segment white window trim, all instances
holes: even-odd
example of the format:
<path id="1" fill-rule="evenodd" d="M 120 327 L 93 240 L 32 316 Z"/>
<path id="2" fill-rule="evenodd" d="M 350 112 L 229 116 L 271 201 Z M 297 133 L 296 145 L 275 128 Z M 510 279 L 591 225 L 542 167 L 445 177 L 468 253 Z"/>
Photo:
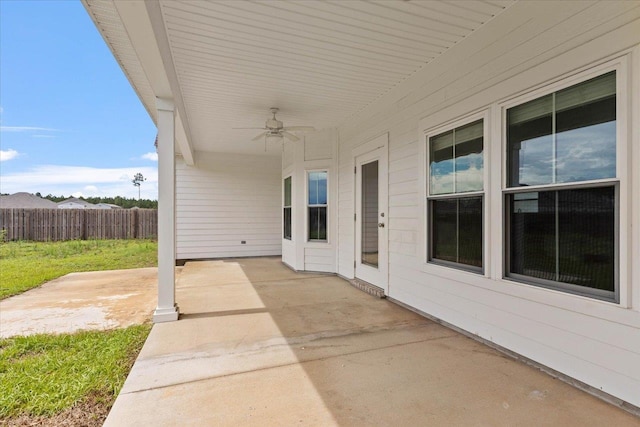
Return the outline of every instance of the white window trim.
<path id="1" fill-rule="evenodd" d="M 502 213 L 499 217 L 501 221 L 500 264 L 501 277 L 493 277 L 503 283 L 511 283 L 564 294 L 574 298 L 583 298 L 596 302 L 629 308 L 630 298 L 629 262 L 631 253 L 629 221 L 629 210 L 631 202 L 629 171 L 629 155 L 631 142 L 628 133 L 630 109 L 628 92 L 629 86 L 629 53 L 623 56 L 591 67 L 585 70 L 550 80 L 529 91 L 521 92 L 510 98 L 497 104 L 500 116 L 501 160 L 500 164 L 501 178 L 500 204 Z M 533 283 L 526 283 L 507 277 L 506 242 L 505 194 L 513 193 L 517 189 L 507 186 L 508 176 L 507 153 L 507 126 L 506 113 L 508 109 L 599 76 L 616 70 L 616 177 L 598 180 L 563 183 L 527 187 L 527 190 L 552 190 L 575 186 L 585 187 L 616 182 L 618 186 L 617 213 L 616 223 L 618 232 L 617 240 L 616 293 L 616 301 L 601 300 L 593 297 L 569 292 L 560 288 L 541 287 Z"/>
<path id="2" fill-rule="evenodd" d="M 427 208 L 426 199 L 428 180 L 426 136 L 473 118 L 474 114 L 460 115 L 459 103 L 420 120 L 419 139 L 420 207 L 422 214 L 419 224 L 417 268 L 423 273 L 449 280 L 453 280 L 495 293 L 497 298 L 506 298 L 513 302 L 523 299 L 555 307 L 574 311 L 636 327 L 640 326 L 633 313 L 640 311 L 640 287 L 631 280 L 640 280 L 640 263 L 631 262 L 640 252 L 640 230 L 636 228 L 632 238 L 630 231 L 631 214 L 640 224 L 640 198 L 632 197 L 631 166 L 640 160 L 640 149 L 632 150 L 632 146 L 640 147 L 640 130 L 632 131 L 632 112 L 636 118 L 640 111 L 640 91 L 630 92 L 640 87 L 640 82 L 630 78 L 640 76 L 640 46 L 597 61 L 575 67 L 572 71 L 554 75 L 539 82 L 508 95 L 495 98 L 490 104 L 472 105 L 468 111 L 488 111 L 484 129 L 492 140 L 485 140 L 485 171 L 489 179 L 485 183 L 486 240 L 489 247 L 485 252 L 486 262 L 484 275 L 427 263 Z M 548 93 L 592 78 L 613 70 L 617 71 L 617 175 L 621 197 L 619 201 L 619 303 L 612 302 L 518 282 L 504 278 L 504 258 L 503 191 L 506 187 L 506 122 L 503 116 L 505 109 Z M 636 173 L 633 186 L 636 190 L 640 189 L 640 173 Z M 449 121 L 449 117 L 461 117 Z M 497 164 L 502 167 L 491 167 Z"/>
<path id="3" fill-rule="evenodd" d="M 326 167 L 325 168 L 319 167 L 320 168 L 306 169 L 305 172 L 305 189 L 304 198 L 305 214 L 305 243 L 308 245 L 320 245 L 325 246 L 330 244 L 331 235 L 330 234 L 330 202 L 331 204 L 330 195 L 330 175 L 331 177 L 330 168 Z M 327 176 L 327 186 L 326 220 L 326 233 L 327 237 L 326 240 L 310 240 L 309 237 L 309 183 L 309 174 L 313 172 L 326 172 Z M 316 205 L 320 207 L 324 205 Z"/>
<path id="4" fill-rule="evenodd" d="M 627 93 L 631 94 L 627 104 L 629 111 L 625 118 L 625 124 L 628 117 L 632 119 L 625 128 L 628 132 L 629 151 L 625 151 L 628 161 L 623 172 L 632 171 L 631 165 L 640 165 L 640 131 L 638 127 L 640 122 L 640 45 L 637 45 L 629 55 L 633 61 L 629 60 L 627 80 Z M 633 307 L 636 312 L 640 310 L 640 262 L 630 262 L 627 281 L 622 283 L 623 275 L 621 270 L 621 283 L 635 284 L 628 287 L 624 295 L 627 300 L 625 307 Z M 629 203 L 630 221 L 640 225 L 640 197 L 632 197 L 631 191 L 640 192 L 640 174 L 637 170 L 632 172 L 633 182 L 630 178 L 625 195 L 631 199 Z M 640 227 L 636 225 L 629 237 L 628 251 L 630 255 L 629 260 L 640 260 Z M 633 118 L 635 118 L 635 130 L 632 129 Z M 623 289 L 621 285 L 621 303 L 623 299 Z M 637 147 L 632 151 L 631 147 Z"/>
<path id="5" fill-rule="evenodd" d="M 441 275 L 451 274 L 461 274 L 461 278 L 472 276 L 489 277 L 490 270 L 488 252 L 490 248 L 489 244 L 490 192 L 490 180 L 488 164 L 490 148 L 490 118 L 489 109 L 485 107 L 481 109 L 464 115 L 440 125 L 425 130 L 422 137 L 421 151 L 420 155 L 421 163 L 421 211 L 422 211 L 420 252 L 421 268 L 423 272 Z M 462 265 L 458 266 L 454 263 L 446 265 L 429 261 L 430 231 L 430 217 L 428 200 L 430 196 L 430 173 L 428 165 L 430 161 L 429 138 L 451 130 L 474 122 L 482 119 L 483 125 L 483 190 L 465 193 L 454 193 L 460 197 L 470 196 L 474 194 L 483 196 L 483 264 L 482 271 L 467 269 Z M 437 197 L 444 195 L 433 195 Z"/>

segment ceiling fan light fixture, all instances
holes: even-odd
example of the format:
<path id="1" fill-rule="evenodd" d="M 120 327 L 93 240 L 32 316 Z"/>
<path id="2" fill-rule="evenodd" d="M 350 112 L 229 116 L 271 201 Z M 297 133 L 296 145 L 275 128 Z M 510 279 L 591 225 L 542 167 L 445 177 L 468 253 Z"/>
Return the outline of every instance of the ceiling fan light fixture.
<path id="1" fill-rule="evenodd" d="M 267 142 L 284 142 L 285 140 L 293 142 L 300 141 L 300 137 L 291 132 L 315 132 L 315 128 L 311 126 L 292 126 L 288 127 L 284 126 L 283 122 L 276 118 L 276 113 L 278 113 L 279 109 L 275 107 L 270 108 L 272 118 L 266 120 L 264 128 L 233 128 L 236 129 L 254 129 L 263 131 L 254 137 L 251 141 L 258 141 L 264 139 L 266 149 Z"/>
<path id="2" fill-rule="evenodd" d="M 276 134 L 270 133 L 265 136 L 265 137 L 268 142 L 279 142 L 284 139 L 282 134 Z"/>

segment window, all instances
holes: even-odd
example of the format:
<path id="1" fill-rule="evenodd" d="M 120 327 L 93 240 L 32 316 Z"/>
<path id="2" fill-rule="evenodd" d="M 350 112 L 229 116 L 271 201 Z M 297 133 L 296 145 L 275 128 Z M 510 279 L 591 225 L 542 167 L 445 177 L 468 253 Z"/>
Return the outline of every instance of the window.
<path id="1" fill-rule="evenodd" d="M 507 242 L 507 276 L 524 282 L 608 300 L 616 300 L 616 274 L 618 181 L 616 177 L 616 73 L 611 72 L 506 110 L 508 173 L 506 198 Z"/>
<path id="2" fill-rule="evenodd" d="M 474 122 L 428 138 L 429 166 L 429 195 L 428 199 L 429 221 L 429 241 L 428 256 L 430 262 L 443 264 L 481 272 L 483 268 L 483 201 L 484 197 L 483 170 L 483 146 L 484 136 L 483 121 L 479 120 Z"/>
<path id="3" fill-rule="evenodd" d="M 315 171 L 313 172 L 308 172 L 308 241 L 327 241 L 327 171 Z"/>
<path id="4" fill-rule="evenodd" d="M 284 179 L 284 187 L 283 194 L 284 192 L 283 203 L 283 238 L 286 239 L 291 240 L 292 236 L 292 210 L 291 206 L 292 196 L 292 177 L 288 177 Z"/>

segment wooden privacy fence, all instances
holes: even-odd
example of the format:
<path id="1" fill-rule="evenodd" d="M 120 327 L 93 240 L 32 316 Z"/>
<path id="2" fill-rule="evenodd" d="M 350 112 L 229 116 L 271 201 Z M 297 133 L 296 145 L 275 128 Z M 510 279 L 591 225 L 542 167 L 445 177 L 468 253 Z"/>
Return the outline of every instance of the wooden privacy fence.
<path id="1" fill-rule="evenodd" d="M 0 209 L 0 228 L 5 240 L 57 241 L 68 240 L 157 238 L 157 209 L 6 209 Z"/>

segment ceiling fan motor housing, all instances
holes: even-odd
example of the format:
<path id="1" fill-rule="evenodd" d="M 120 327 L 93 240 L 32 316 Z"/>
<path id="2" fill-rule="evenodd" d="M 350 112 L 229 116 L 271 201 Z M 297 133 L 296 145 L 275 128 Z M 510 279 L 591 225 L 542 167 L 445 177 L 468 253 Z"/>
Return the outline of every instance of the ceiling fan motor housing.
<path id="1" fill-rule="evenodd" d="M 268 119 L 265 124 L 266 128 L 273 129 L 281 129 L 283 126 L 283 122 L 274 118 L 272 119 Z"/>
<path id="2" fill-rule="evenodd" d="M 265 145 L 266 143 L 266 138 L 272 137 L 276 137 L 281 140 L 285 138 L 293 142 L 301 140 L 300 138 L 291 132 L 299 131 L 303 132 L 310 131 L 315 131 L 315 128 L 308 126 L 300 126 L 284 127 L 282 121 L 276 119 L 276 113 L 280 110 L 274 106 L 270 110 L 273 116 L 273 117 L 265 121 L 265 125 L 262 132 L 252 139 L 252 141 L 256 141 L 265 138 Z M 253 129 L 260 129 L 258 128 L 250 128 Z"/>

